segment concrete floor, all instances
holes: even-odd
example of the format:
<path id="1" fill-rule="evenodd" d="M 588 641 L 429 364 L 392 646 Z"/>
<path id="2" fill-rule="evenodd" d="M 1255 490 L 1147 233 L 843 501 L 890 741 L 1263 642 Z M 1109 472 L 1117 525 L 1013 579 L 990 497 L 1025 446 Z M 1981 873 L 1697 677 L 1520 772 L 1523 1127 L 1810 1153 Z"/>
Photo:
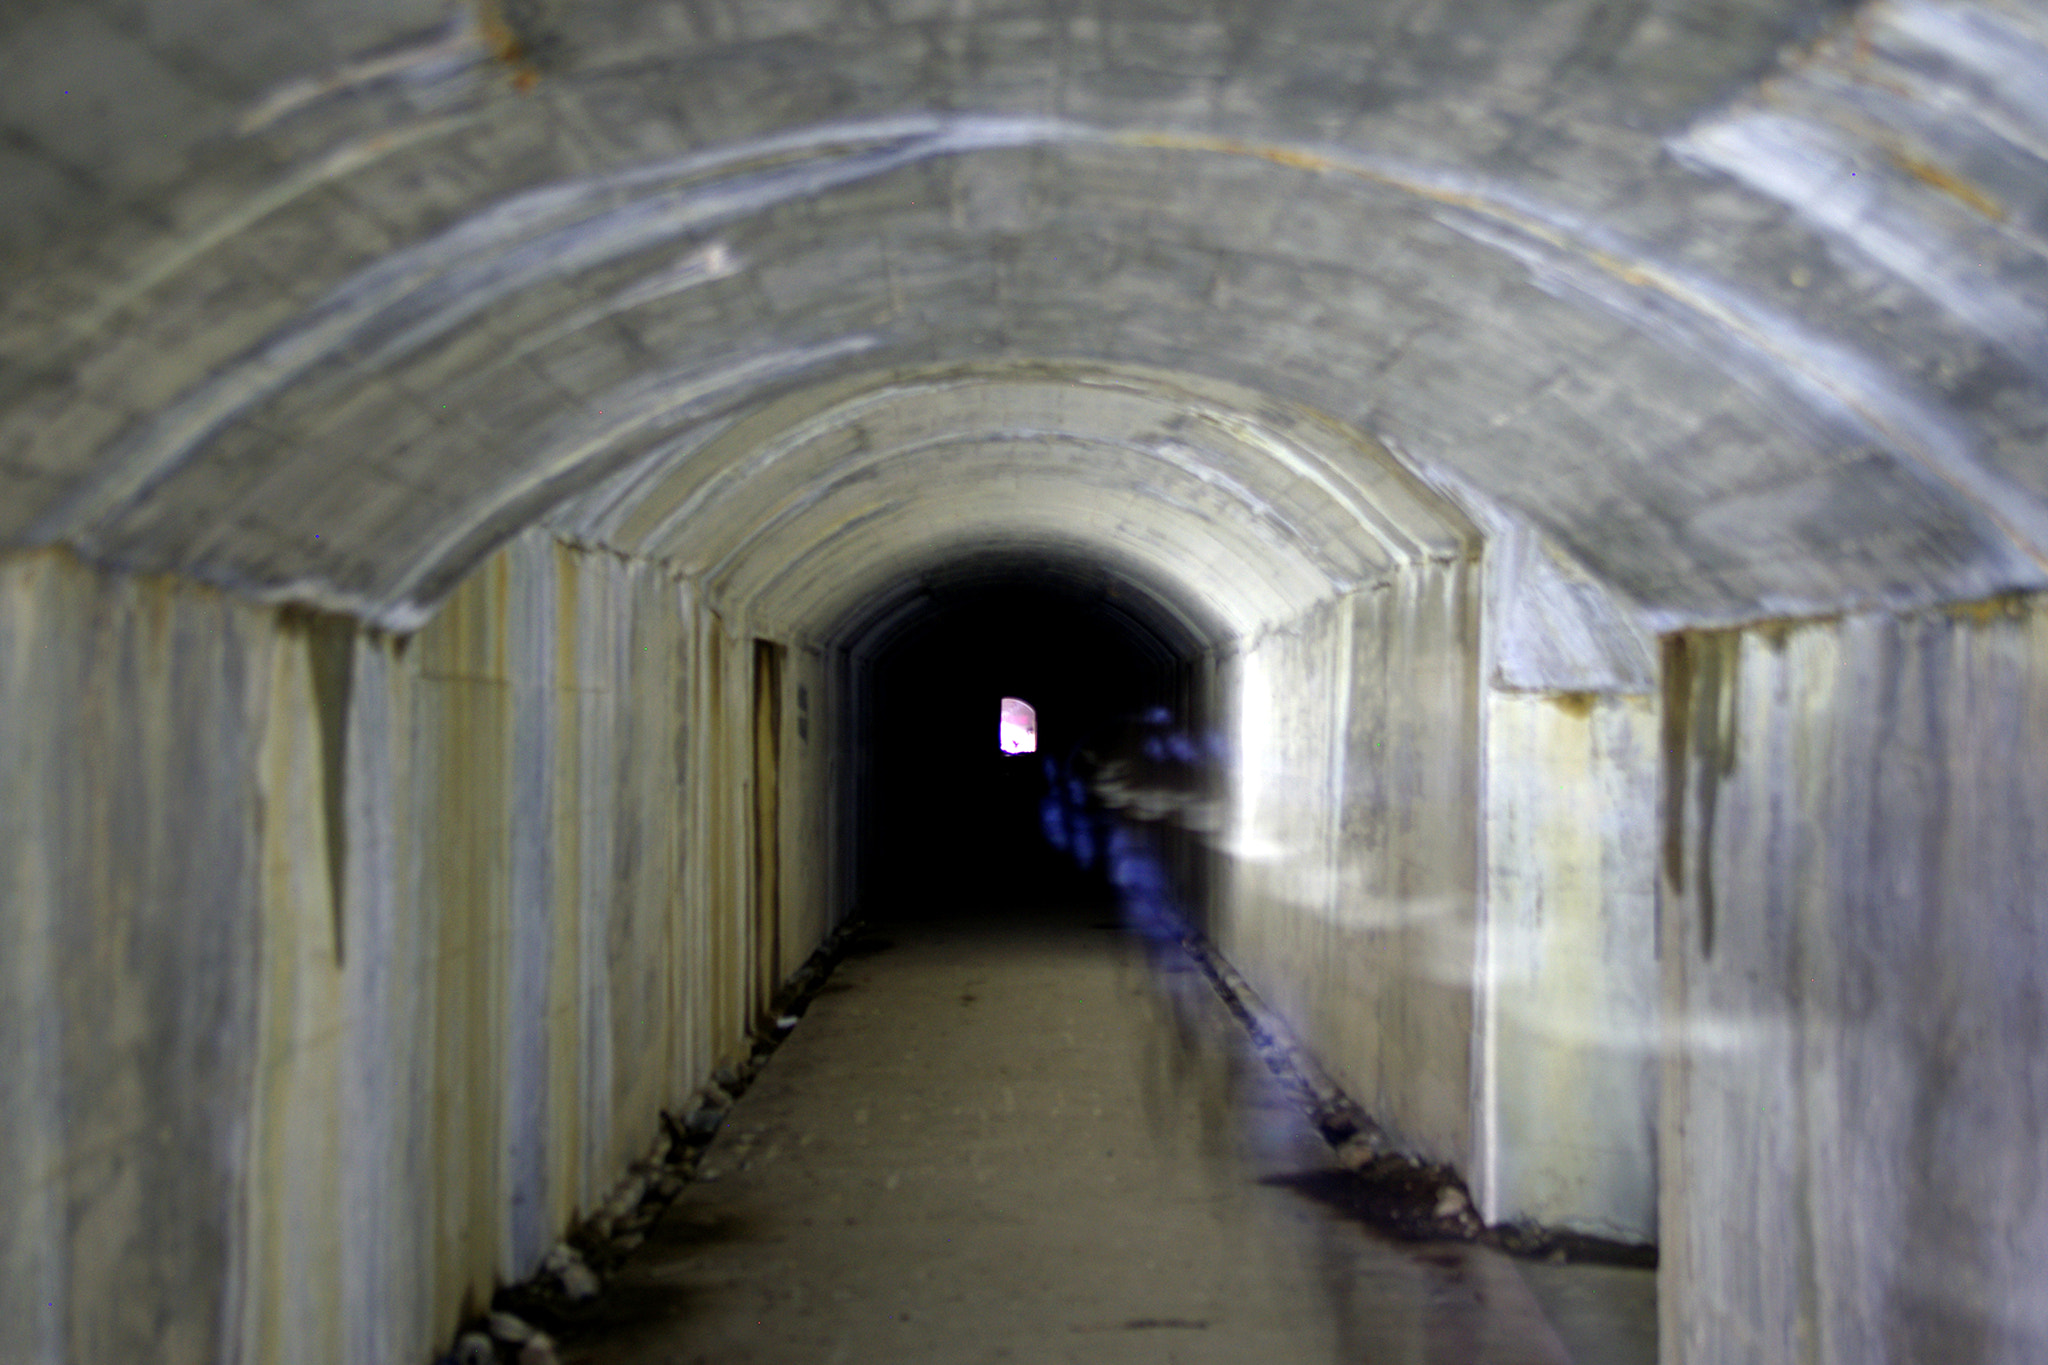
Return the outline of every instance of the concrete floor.
<path id="1" fill-rule="evenodd" d="M 1154 970 L 1115 934 L 1071 912 L 1058 922 L 904 925 L 870 937 L 839 967 L 789 1039 L 733 1109 L 700 1172 L 606 1289 L 602 1314 L 561 1341 L 567 1362 L 614 1365 L 870 1362 L 1441 1362 L 1445 1365 L 1651 1365 L 1656 1356 L 1653 1273 L 1523 1264 L 1481 1247 L 1391 1244 L 1305 1194 L 1332 1165 L 1328 1149 L 1251 1053 L 1242 1033 L 1197 972 Z"/>

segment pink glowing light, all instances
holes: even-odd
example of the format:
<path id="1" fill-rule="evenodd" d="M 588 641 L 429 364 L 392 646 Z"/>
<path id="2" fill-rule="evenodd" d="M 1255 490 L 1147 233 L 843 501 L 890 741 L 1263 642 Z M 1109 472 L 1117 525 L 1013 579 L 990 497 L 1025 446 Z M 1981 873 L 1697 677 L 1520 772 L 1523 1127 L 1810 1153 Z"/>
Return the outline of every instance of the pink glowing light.
<path id="1" fill-rule="evenodd" d="M 1017 698 L 1006 697 L 1001 700 L 999 731 L 999 748 L 1006 754 L 1034 753 L 1037 746 L 1036 713 L 1032 706 Z"/>

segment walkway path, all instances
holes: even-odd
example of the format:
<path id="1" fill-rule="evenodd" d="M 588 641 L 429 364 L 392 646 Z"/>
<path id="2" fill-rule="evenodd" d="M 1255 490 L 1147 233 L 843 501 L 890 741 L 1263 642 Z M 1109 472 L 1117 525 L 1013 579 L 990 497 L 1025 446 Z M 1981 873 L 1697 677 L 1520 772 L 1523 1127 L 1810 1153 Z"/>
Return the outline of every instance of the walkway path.
<path id="1" fill-rule="evenodd" d="M 1330 1152 L 1250 1053 L 1241 1031 L 1196 973 L 1155 973 L 1101 927 L 1078 923 L 1052 928 L 909 926 L 846 960 L 732 1112 L 692 1183 L 606 1290 L 605 1326 L 573 1333 L 561 1345 L 573 1365 L 803 1365 L 933 1362 L 1376 1362 L 1393 1365 L 1653 1365 L 1654 1311 L 1645 1272 L 1536 1270 L 1559 1319 L 1547 1317 L 1521 1265 L 1483 1247 L 1392 1245 L 1299 1194 L 1302 1174 L 1331 1168 Z"/>

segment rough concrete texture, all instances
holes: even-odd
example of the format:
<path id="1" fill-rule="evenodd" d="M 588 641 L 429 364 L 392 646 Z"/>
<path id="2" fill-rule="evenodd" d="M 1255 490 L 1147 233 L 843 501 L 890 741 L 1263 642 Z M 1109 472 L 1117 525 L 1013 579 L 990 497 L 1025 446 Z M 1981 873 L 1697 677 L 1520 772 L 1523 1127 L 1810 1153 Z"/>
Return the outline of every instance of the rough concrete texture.
<path id="1" fill-rule="evenodd" d="M 792 881 L 787 925 L 743 915 L 754 873 L 725 813 L 702 809 L 727 736 L 747 736 L 746 713 L 687 724 L 685 707 L 749 692 L 709 685 L 706 615 L 666 572 L 529 538 L 463 586 L 428 630 L 399 642 L 335 618 L 238 605 L 191 586 L 104 576 L 53 554 L 7 566 L 5 742 L 20 799 L 7 803 L 5 1035 L 10 1049 L 4 1202 L 7 1360 L 387 1360 L 414 1357 L 496 1284 L 528 1273 L 571 1218 L 594 1207 L 673 1107 L 744 1037 L 766 995 L 834 912 L 827 857 Z M 825 817 L 792 798 L 777 815 L 800 840 Z M 793 755 L 789 767 L 822 802 L 833 789 Z M 808 667 L 795 668 L 789 686 L 819 689 Z M 821 716 L 799 746 L 831 739 Z"/>
<path id="2" fill-rule="evenodd" d="M 1647 1271 L 1608 1281 L 1556 1327 L 1509 1259 L 1477 1246 L 1408 1247 L 1383 1241 L 1343 1215 L 1343 1174 L 1293 1098 L 1280 1090 L 1189 958 L 1145 959 L 1135 947 L 1052 908 L 1039 923 L 895 930 L 863 939 L 725 1122 L 690 1185 L 591 1307 L 561 1333 L 565 1361 L 620 1365 L 675 1361 L 1370 1361 L 1493 1365 L 1648 1365 L 1655 1347 Z"/>
<path id="3" fill-rule="evenodd" d="M 42 73 L 0 117 L 25 178 L 56 189 L 24 206 L 0 322 L 0 430 L 10 487 L 0 534 L 413 625 L 501 540 L 630 466 L 685 463 L 719 429 L 812 384 L 879 386 L 926 365 L 1056 360 L 1143 367 L 1300 403 L 1384 440 L 1414 471 L 1469 487 L 1664 625 L 1964 596 L 2042 582 L 2048 544 L 2040 471 L 2041 145 L 2048 34 L 2029 6 L 1956 0 L 1875 0 L 1849 18 L 1823 0 L 1748 0 L 1698 24 L 1655 5 L 1246 3 L 955 6 L 819 1 L 744 7 L 625 3 L 480 5 L 446 29 L 408 5 L 335 5 L 281 22 L 312 37 L 252 66 L 255 76 L 330 50 L 335 63 L 252 103 L 242 82 L 201 83 L 169 7 L 93 5 L 8 26 L 8 67 Z M 871 489 L 874 506 L 918 491 L 913 461 Z M 172 174 L 130 167 L 127 147 L 151 139 Z M 1286 461 L 1262 469 L 1256 492 L 1287 487 Z"/>
<path id="4" fill-rule="evenodd" d="M 1675 638 L 1665 652 L 1664 1001 L 1675 1048 L 1667 1065 L 1662 1128 L 1665 1360 L 2018 1363 L 2042 1359 L 2048 1334 L 2039 1270 L 2048 1249 L 2048 1210 L 2039 1193 L 2045 1015 L 2041 957 L 2044 775 L 2036 756 L 2048 738 L 2048 610 L 2032 598 L 1898 617 L 1870 616 Z"/>
<path id="5" fill-rule="evenodd" d="M 235 1335 L 237 1223 L 261 1058 L 258 1034 L 268 875 L 254 811 L 278 639 L 270 613 L 169 583 L 101 578 L 58 554 L 7 563 L 0 589 L 0 751 L 10 795 L 0 806 L 0 939 L 8 945 L 0 994 L 0 1095 L 8 1117 L 0 1126 L 0 1355 L 10 1361 L 152 1358 L 197 1364 L 222 1359 Z"/>
<path id="6" fill-rule="evenodd" d="M 1486 696 L 1485 825 L 1486 864 L 1485 921 L 1477 970 L 1479 1107 L 1486 1125 L 1473 1166 L 1475 1195 L 1488 1222 L 1525 1220 L 1630 1242 L 1656 1243 L 1660 1029 L 1656 925 L 1658 711 L 1653 696 L 1492 692 Z"/>
<path id="7" fill-rule="evenodd" d="M 2030 624 L 1916 612 L 2048 585 L 2048 17 L 2027 0 L 1541 0 L 1361 5 L 1350 0 L 651 0 L 76 0 L 0 13 L 0 630 L 0 756 L 20 778 L 0 821 L 10 1128 L 0 1138 L 0 1344 L 34 1362 L 246 1353 L 385 1362 L 440 1340 L 465 1299 L 532 1263 L 846 908 L 866 658 L 953 572 L 1059 576 L 1166 625 L 1190 706 L 1233 755 L 1221 842 L 1178 841 L 1227 950 L 1407 1146 L 1462 1163 L 1490 1209 L 1626 1230 L 1642 1226 L 1641 1058 L 1562 1039 L 1639 1026 L 1642 838 L 1675 850 L 1663 918 L 1672 1066 L 1658 1146 L 1674 1361 L 1885 1351 L 2008 1359 L 2043 1311 L 2018 1279 L 2038 1171 L 1993 1040 L 2027 1037 L 2036 789 L 2014 737 L 2033 724 Z M 1670 794 L 1645 816 L 1640 696 L 1656 681 L 1650 636 L 1750 625 L 1662 663 Z M 1786 742 L 1711 734 L 1741 700 Z M 1800 932 L 1733 949 L 1783 907 Z M 1922 1175 L 1951 1146 L 1979 1184 Z M 1575 1104 L 1602 1105 L 1598 1130 L 1567 1134 Z M 1759 622 L 1851 614 L 1783 636 Z"/>
<path id="8" fill-rule="evenodd" d="M 1479 740 L 1479 566 L 1454 560 L 1414 565 L 1386 585 L 1335 601 L 1226 660 L 1226 684 L 1238 691 L 1237 822 L 1224 841 L 1230 870 L 1211 915 L 1213 937 L 1261 995 L 1292 1022 L 1329 1072 L 1407 1147 L 1434 1160 L 1469 1165 L 1476 1128 L 1470 1066 L 1477 887 Z"/>
<path id="9" fill-rule="evenodd" d="M 1385 448 L 1311 410 L 1211 381 L 1192 385 L 1173 375 L 1118 365 L 1043 363 L 930 367 L 878 386 L 846 384 L 796 394 L 717 433 L 683 460 L 668 450 L 599 487 L 550 520 L 560 534 L 619 545 L 699 577 L 722 610 L 778 633 L 803 632 L 846 644 L 928 566 L 1007 544 L 1042 558 L 1058 546 L 1080 551 L 1186 604 L 1209 640 L 1246 635 L 1418 558 L 1456 554 L 1472 545 L 1475 532 L 1457 508 L 1415 480 Z"/>

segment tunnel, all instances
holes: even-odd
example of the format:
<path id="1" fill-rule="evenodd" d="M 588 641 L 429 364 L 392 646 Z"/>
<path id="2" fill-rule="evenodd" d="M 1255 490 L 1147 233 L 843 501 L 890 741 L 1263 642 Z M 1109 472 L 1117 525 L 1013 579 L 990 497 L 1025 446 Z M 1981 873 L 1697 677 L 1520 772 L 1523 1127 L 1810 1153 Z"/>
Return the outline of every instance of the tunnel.
<path id="1" fill-rule="evenodd" d="M 1482 1233 L 1654 1250 L 1660 1362 L 2034 1362 L 2048 1354 L 2043 1146 L 2048 690 L 2048 19 L 2031 0 L 747 0 L 52 0 L 0 13 L 0 955 L 0 1362 L 437 1361 L 507 1288 L 560 1272 L 564 1240 L 633 1203 L 673 1128 L 765 1043 L 850 933 L 1113 920 L 1131 888 L 1076 830 L 1144 829 L 1173 916 L 1219 986 L 1403 1160 L 1455 1184 Z M 1035 749 L 1003 752 L 1003 699 L 1033 707 Z"/>
<path id="2" fill-rule="evenodd" d="M 853 888 L 857 913 L 876 920 L 973 915 L 1103 899 L 1096 849 L 1063 847 L 1061 796 L 1080 756 L 1115 745 L 1123 727 L 1154 711 L 1171 718 L 1182 697 L 1176 677 L 1193 658 L 1194 642 L 1169 621 L 1148 620 L 1158 609 L 1122 583 L 1081 566 L 982 558 L 913 577 L 915 597 L 892 593 L 861 613 L 875 622 L 849 642 L 848 656 L 865 660 L 871 706 L 853 717 L 855 770 L 870 786 L 856 795 L 855 809 L 871 811 L 872 825 L 853 836 L 855 850 L 870 850 L 873 866 Z M 1004 701 L 1012 698 L 1030 708 L 1030 748 L 1011 752 L 1000 733 Z M 1202 718 L 1183 714 L 1180 730 L 1199 734 Z"/>

